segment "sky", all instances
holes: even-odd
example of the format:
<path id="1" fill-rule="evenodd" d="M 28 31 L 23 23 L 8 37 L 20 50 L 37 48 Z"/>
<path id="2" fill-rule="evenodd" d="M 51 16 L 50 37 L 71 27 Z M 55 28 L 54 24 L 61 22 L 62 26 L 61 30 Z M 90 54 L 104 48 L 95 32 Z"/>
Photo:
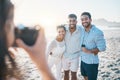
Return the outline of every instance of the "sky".
<path id="1" fill-rule="evenodd" d="M 38 23 L 46 27 L 55 26 L 60 24 L 64 24 L 68 22 L 67 16 L 72 13 L 76 14 L 78 18 L 78 23 L 80 23 L 80 16 L 82 12 L 86 11 L 91 13 L 92 17 L 92 19 L 96 19 L 103 18 L 109 21 L 111 21 L 120 22 L 120 0 L 12 0 L 12 1 L 15 5 L 15 19 L 14 19 L 16 24 L 22 23 L 25 24 L 34 24 Z"/>

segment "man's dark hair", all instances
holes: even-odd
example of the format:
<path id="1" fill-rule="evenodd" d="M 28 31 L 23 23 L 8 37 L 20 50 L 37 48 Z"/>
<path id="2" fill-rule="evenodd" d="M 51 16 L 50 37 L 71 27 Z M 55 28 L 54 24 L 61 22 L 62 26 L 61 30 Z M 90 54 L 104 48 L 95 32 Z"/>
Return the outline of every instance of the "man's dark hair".
<path id="1" fill-rule="evenodd" d="M 73 18 L 77 19 L 77 16 L 74 14 L 70 14 L 69 13 L 68 18 Z"/>
<path id="2" fill-rule="evenodd" d="M 90 18 L 88 19 L 91 19 L 91 14 L 88 12 L 83 12 L 81 15 L 81 16 L 86 15 Z"/>

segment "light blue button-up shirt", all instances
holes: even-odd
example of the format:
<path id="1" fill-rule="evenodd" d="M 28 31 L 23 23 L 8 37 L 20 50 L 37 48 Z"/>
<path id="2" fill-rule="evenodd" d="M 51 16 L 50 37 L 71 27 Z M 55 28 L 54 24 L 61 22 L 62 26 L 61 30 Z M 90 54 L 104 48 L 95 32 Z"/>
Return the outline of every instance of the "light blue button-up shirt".
<path id="1" fill-rule="evenodd" d="M 69 27 L 70 26 L 66 25 L 66 32 L 65 39 L 66 49 L 64 54 L 63 57 L 72 59 L 73 58 L 79 57 L 80 53 L 80 36 L 81 38 L 82 29 L 80 28 L 83 28 L 77 25 L 76 28 L 76 30 L 71 34 L 70 30 L 69 32 Z"/>
<path id="2" fill-rule="evenodd" d="M 86 32 L 84 28 L 82 31 L 81 41 L 81 45 L 84 44 L 86 48 L 90 50 L 96 48 L 98 48 L 100 52 L 101 51 L 105 51 L 106 47 L 106 43 L 104 37 L 103 32 L 99 29 L 93 25 L 92 26 L 89 32 Z M 82 51 L 81 52 L 81 60 L 86 63 L 89 64 L 98 64 L 99 62 L 99 60 L 98 55 L 94 55 L 93 53 L 86 53 Z"/>

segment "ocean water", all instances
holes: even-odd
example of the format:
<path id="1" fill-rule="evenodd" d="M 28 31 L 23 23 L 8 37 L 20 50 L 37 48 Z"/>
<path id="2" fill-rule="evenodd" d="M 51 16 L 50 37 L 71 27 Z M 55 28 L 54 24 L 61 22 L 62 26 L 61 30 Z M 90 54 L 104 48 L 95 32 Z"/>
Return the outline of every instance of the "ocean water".
<path id="1" fill-rule="evenodd" d="M 102 26 L 97 26 L 99 29 L 104 30 L 116 30 L 120 29 L 120 27 L 114 27 Z"/>

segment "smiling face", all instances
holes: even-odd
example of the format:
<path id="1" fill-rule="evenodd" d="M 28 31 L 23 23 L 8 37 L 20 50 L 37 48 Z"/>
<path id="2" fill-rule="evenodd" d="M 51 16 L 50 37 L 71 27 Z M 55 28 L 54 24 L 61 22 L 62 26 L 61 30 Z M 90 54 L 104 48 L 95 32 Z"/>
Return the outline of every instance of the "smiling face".
<path id="1" fill-rule="evenodd" d="M 76 18 L 69 18 L 68 24 L 69 22 L 69 27 L 72 28 L 76 27 L 77 22 Z"/>
<path id="2" fill-rule="evenodd" d="M 92 20 L 87 16 L 89 15 L 82 15 L 81 18 L 81 20 L 83 27 L 87 28 L 90 27 L 91 23 Z"/>
<path id="3" fill-rule="evenodd" d="M 64 39 L 66 31 L 65 32 L 64 28 L 58 28 L 57 30 L 57 34 L 59 38 Z"/>

